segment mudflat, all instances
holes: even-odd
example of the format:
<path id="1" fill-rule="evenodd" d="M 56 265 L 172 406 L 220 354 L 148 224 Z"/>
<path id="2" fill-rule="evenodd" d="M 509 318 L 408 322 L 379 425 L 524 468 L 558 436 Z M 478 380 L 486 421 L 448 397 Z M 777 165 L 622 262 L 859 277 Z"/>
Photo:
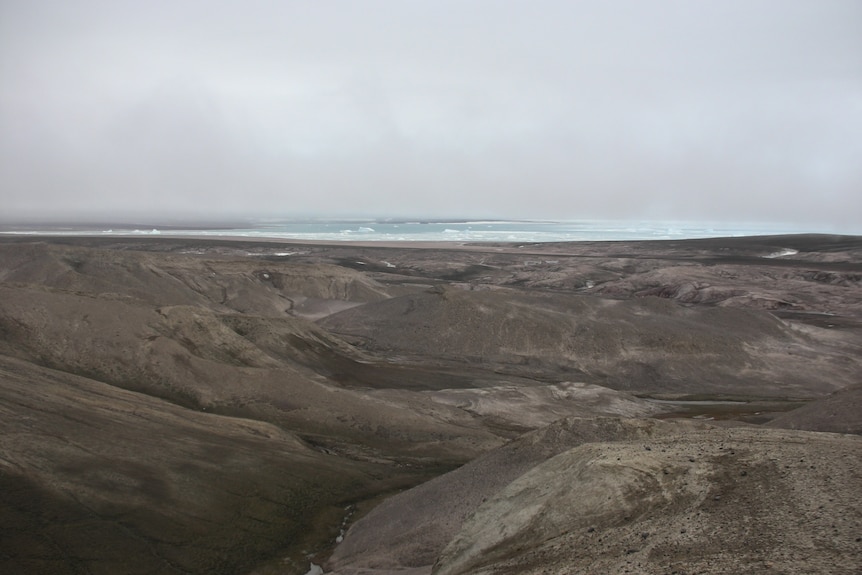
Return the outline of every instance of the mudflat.
<path id="1" fill-rule="evenodd" d="M 353 244 L 161 237 L 1 237 L 0 256 L 0 571 L 45 573 L 308 573 L 311 562 L 340 575 L 402 573 L 679 572 L 735 573 L 770 569 L 785 573 L 862 571 L 862 411 L 862 237 L 811 235 L 644 242 L 592 242 L 537 244 Z"/>

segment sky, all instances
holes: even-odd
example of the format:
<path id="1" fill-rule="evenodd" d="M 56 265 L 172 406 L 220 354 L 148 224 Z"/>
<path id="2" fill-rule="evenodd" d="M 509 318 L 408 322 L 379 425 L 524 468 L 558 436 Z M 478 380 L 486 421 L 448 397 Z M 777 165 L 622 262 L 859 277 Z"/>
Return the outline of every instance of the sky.
<path id="1" fill-rule="evenodd" d="M 593 218 L 794 223 L 862 233 L 862 3 L 858 0 L 307 0 L 147 0 L 0 0 L 0 219 L 219 218 L 260 217 L 436 217 L 578 219 Z"/>

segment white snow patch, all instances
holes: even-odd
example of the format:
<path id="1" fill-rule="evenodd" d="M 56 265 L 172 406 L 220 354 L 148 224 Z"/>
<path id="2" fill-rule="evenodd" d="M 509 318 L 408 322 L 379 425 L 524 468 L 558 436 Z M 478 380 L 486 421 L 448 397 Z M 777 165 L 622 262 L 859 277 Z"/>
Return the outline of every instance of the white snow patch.
<path id="1" fill-rule="evenodd" d="M 789 248 L 786 248 L 779 251 L 768 254 L 762 257 L 770 259 L 799 254 L 798 250 L 793 249 Z"/>
<path id="2" fill-rule="evenodd" d="M 321 566 L 312 563 L 311 562 L 310 567 L 309 571 L 304 575 L 323 575 L 324 572 Z"/>

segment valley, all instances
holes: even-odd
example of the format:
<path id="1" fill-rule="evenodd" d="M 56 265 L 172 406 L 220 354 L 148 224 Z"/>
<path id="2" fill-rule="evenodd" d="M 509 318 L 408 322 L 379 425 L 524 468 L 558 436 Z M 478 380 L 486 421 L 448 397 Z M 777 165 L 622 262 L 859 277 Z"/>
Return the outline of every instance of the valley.
<path id="1" fill-rule="evenodd" d="M 805 235 L 670 241 L 527 244 L 310 243 L 180 238 L 161 237 L 1 237 L 0 249 L 0 570 L 11 573 L 307 573 L 312 563 L 338 575 L 583 572 L 636 573 L 740 573 L 770 567 L 781 573 L 808 573 L 817 566 L 848 575 L 862 569 L 862 410 L 862 237 Z"/>

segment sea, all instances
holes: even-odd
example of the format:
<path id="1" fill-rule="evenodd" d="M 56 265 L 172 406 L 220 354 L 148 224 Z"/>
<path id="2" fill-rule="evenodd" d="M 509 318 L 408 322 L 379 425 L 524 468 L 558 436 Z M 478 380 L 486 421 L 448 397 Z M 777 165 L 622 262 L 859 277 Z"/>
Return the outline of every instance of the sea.
<path id="1" fill-rule="evenodd" d="M 136 236 L 152 236 L 157 235 L 262 239 L 280 239 L 302 241 L 400 242 L 513 242 L 517 243 L 640 240 L 656 240 L 775 235 L 803 233 L 832 233 L 828 230 L 773 223 L 748 223 L 744 224 L 599 220 L 552 221 L 544 220 L 399 220 L 392 219 L 332 220 L 297 220 L 262 219 L 240 223 L 204 225 L 197 223 L 186 225 L 173 223 L 169 225 L 105 224 L 85 224 L 38 226 L 5 226 L 0 235 Z"/>

